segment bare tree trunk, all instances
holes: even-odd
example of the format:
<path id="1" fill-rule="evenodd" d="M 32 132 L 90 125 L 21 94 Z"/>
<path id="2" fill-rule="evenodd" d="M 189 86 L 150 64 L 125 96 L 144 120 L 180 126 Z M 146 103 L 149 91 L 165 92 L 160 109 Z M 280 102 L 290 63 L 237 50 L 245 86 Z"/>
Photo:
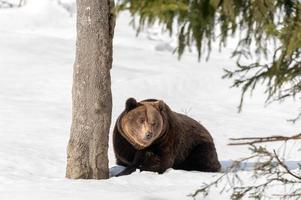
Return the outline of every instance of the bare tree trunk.
<path id="1" fill-rule="evenodd" d="M 67 152 L 67 162 L 66 177 L 76 179 L 80 178 L 87 179 L 101 179 L 108 178 L 108 158 L 107 154 L 108 144 L 108 137 L 111 121 L 112 102 L 110 70 L 112 65 L 112 43 L 115 19 L 111 12 L 114 5 L 113 0 L 77 0 L 77 30 L 76 57 L 74 66 L 72 96 L 73 103 L 71 132 Z"/>

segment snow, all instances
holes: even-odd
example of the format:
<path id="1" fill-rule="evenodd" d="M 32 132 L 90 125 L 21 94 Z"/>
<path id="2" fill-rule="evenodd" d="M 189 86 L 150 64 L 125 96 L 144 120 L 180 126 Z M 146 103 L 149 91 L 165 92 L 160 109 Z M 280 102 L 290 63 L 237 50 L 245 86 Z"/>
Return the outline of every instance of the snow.
<path id="1" fill-rule="evenodd" d="M 69 136 L 71 117 L 71 102 L 72 68 L 75 50 L 75 18 L 70 12 L 74 11 L 75 3 L 71 0 L 62 1 L 44 0 L 28 0 L 25 7 L 0 10 L 0 138 L 0 200 L 21 199 L 127 199 L 162 200 L 171 199 L 190 199 L 189 195 L 204 182 L 208 182 L 218 175 L 214 173 L 188 172 L 170 169 L 162 175 L 149 172 L 136 172 L 132 175 L 104 180 L 69 180 L 64 178 L 66 162 L 66 148 Z M 113 109 L 113 124 L 124 106 L 125 100 L 129 97 L 134 97 L 140 100 L 147 98 L 163 99 L 173 110 L 187 114 L 199 121 L 210 131 L 215 141 L 219 158 L 225 168 L 232 160 L 248 155 L 247 147 L 235 147 L 227 146 L 230 137 L 282 135 L 290 135 L 300 132 L 301 123 L 292 124 L 285 121 L 297 115 L 300 103 L 292 101 L 264 106 L 265 97 L 260 88 L 254 94 L 252 98 L 247 98 L 242 113 L 236 113 L 241 91 L 229 88 L 231 81 L 221 79 L 223 72 L 222 68 L 235 65 L 235 60 L 229 59 L 233 44 L 221 53 L 213 51 L 209 62 L 198 62 L 196 53 L 186 53 L 180 61 L 171 53 L 176 41 L 161 34 L 157 27 L 142 33 L 137 38 L 135 31 L 129 26 L 129 14 L 123 13 L 117 19 L 114 42 L 114 59 L 112 73 Z M 287 158 L 291 161 L 290 167 L 294 168 L 298 160 L 300 144 L 292 142 L 287 144 Z M 109 157 L 111 170 L 113 174 L 122 169 L 115 166 L 115 159 L 110 140 Z M 206 199 L 220 199 L 220 193 L 214 192 Z M 271 148 L 280 148 L 282 144 L 271 144 Z M 223 194 L 223 198 L 227 198 L 227 194 Z"/>

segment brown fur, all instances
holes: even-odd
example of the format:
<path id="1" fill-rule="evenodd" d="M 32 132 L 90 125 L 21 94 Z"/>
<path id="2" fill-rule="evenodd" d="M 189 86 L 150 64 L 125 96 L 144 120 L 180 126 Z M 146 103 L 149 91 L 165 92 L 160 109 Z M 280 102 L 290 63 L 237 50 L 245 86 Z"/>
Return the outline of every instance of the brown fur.
<path id="1" fill-rule="evenodd" d="M 212 137 L 206 129 L 199 123 L 193 119 L 185 115 L 174 112 L 162 101 L 151 99 L 138 102 L 135 99 L 131 98 L 127 100 L 125 109 L 121 114 L 118 119 L 115 126 L 113 136 L 113 143 L 117 164 L 120 165 L 126 166 L 126 169 L 118 175 L 124 175 L 132 173 L 137 167 L 141 170 L 152 171 L 162 173 L 169 168 L 188 170 L 194 170 L 212 172 L 219 171 L 221 166 L 218 160 Z M 140 116 L 142 111 L 135 112 L 140 109 L 141 110 L 145 110 L 147 119 L 151 118 L 156 113 L 160 113 L 163 120 L 163 123 L 159 133 L 154 133 L 155 140 L 148 144 L 142 146 L 133 140 L 133 135 L 129 136 L 129 134 L 139 135 L 144 128 L 136 127 L 133 132 L 125 131 L 124 128 L 127 125 L 121 123 L 128 123 L 128 116 L 130 112 L 135 114 L 130 117 Z M 148 120 L 144 126 L 142 127 L 148 127 Z"/>

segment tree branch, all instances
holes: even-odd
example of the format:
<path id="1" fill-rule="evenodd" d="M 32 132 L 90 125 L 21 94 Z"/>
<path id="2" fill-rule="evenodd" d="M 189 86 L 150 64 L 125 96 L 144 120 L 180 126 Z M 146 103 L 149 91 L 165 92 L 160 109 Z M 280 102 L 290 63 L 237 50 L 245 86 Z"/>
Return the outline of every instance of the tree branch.
<path id="1" fill-rule="evenodd" d="M 228 144 L 229 145 L 253 145 L 259 143 L 274 142 L 279 141 L 283 141 L 294 140 L 301 139 L 301 133 L 295 135 L 287 137 L 285 136 L 279 136 L 261 137 L 254 137 L 236 138 L 230 138 L 231 141 L 235 141 Z M 236 142 L 237 141 L 239 142 Z"/>
<path id="2" fill-rule="evenodd" d="M 299 176 L 291 172 L 292 171 L 288 169 L 287 165 L 282 162 L 276 153 L 274 149 L 273 151 L 274 153 L 274 155 L 280 166 L 281 166 L 285 169 L 287 173 L 296 178 L 300 180 L 301 180 L 301 176 Z"/>

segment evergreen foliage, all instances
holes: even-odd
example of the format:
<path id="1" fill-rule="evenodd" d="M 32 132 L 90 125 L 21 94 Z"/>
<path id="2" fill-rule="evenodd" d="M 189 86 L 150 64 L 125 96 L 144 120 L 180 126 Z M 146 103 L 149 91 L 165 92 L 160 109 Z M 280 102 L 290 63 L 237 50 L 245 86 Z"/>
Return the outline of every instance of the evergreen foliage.
<path id="1" fill-rule="evenodd" d="M 145 27 L 151 26 L 158 22 L 162 26 L 164 31 L 178 34 L 178 45 L 176 51 L 180 57 L 187 48 L 194 47 L 197 49 L 199 60 L 204 54 L 209 58 L 211 47 L 213 42 L 219 42 L 221 49 L 226 47 L 228 38 L 238 33 L 240 38 L 235 51 L 233 53 L 233 57 L 237 59 L 237 68 L 225 69 L 224 78 L 228 78 L 233 79 L 233 87 L 239 87 L 243 90 L 239 109 L 241 109 L 243 98 L 248 90 L 252 92 L 258 84 L 265 84 L 267 97 L 267 102 L 283 100 L 288 97 L 295 97 L 301 90 L 301 2 L 297 0 L 122 0 L 117 7 L 117 11 L 124 10 L 129 10 L 135 20 L 138 18 L 139 24 L 137 28 L 138 32 Z"/>

